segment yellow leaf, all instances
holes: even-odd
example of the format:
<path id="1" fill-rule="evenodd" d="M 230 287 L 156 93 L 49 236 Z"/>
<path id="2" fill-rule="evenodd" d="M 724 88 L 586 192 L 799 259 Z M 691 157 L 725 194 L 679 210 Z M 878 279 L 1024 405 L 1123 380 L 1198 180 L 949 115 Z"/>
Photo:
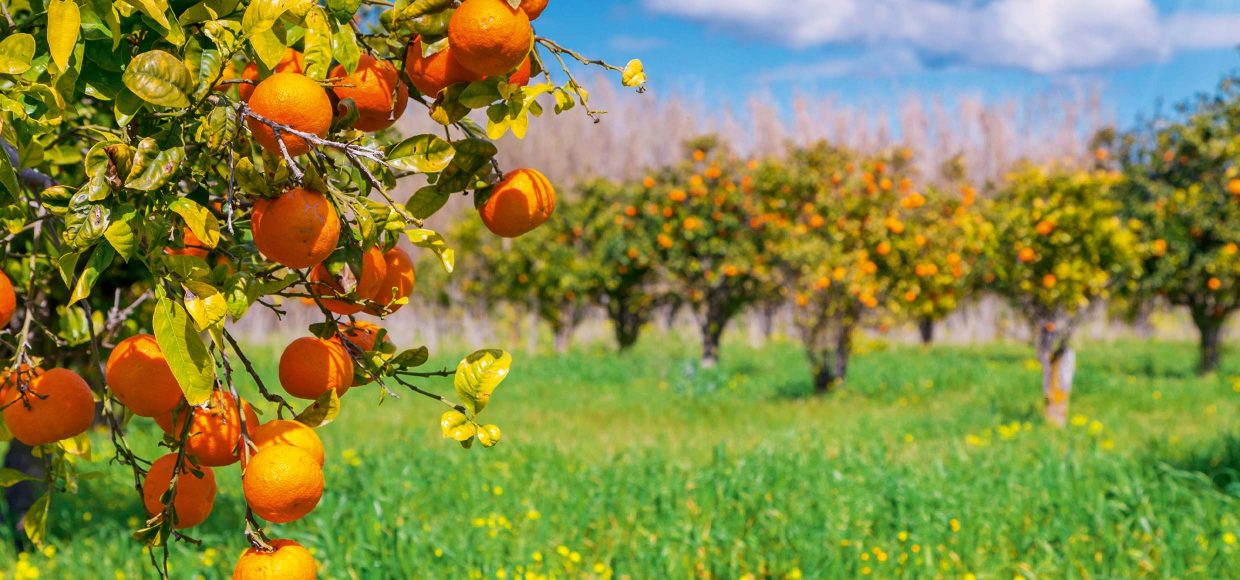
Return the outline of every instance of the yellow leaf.
<path id="1" fill-rule="evenodd" d="M 627 63 L 622 74 L 622 82 L 625 87 L 640 87 L 646 83 L 647 77 L 644 71 L 644 67 L 641 61 L 637 59 L 633 59 Z"/>
<path id="2" fill-rule="evenodd" d="M 454 380 L 454 387 L 463 404 L 474 414 L 480 413 L 487 405 L 494 390 L 507 376 L 512 360 L 511 354 L 501 350 L 481 350 L 470 355 L 461 361 L 456 370 Z"/>

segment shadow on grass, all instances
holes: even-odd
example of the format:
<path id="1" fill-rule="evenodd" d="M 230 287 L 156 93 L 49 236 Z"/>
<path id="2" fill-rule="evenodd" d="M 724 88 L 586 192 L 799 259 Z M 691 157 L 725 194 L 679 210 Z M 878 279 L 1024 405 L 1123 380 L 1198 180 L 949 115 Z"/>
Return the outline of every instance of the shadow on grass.
<path id="1" fill-rule="evenodd" d="M 1167 466 L 1177 471 L 1203 476 L 1222 492 L 1240 499 L 1240 434 L 1228 434 L 1208 445 L 1198 447 L 1176 455 L 1168 454 L 1169 450 L 1162 446 L 1155 450 L 1153 458 L 1158 464 Z"/>

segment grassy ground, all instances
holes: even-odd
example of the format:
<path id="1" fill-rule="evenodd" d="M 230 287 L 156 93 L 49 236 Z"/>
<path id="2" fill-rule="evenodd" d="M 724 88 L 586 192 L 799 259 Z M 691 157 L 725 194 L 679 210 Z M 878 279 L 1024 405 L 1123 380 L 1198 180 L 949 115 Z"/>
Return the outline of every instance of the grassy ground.
<path id="1" fill-rule="evenodd" d="M 692 375 L 693 347 L 664 337 L 645 340 L 633 354 L 617 355 L 599 346 L 558 358 L 520 358 L 485 414 L 504 428 L 505 440 L 497 449 L 466 451 L 438 437 L 438 405 L 409 396 L 377 406 L 374 390 L 349 393 L 341 420 L 321 430 L 328 452 L 328 493 L 311 517 L 270 530 L 313 548 L 327 578 L 604 577 L 658 578 L 827 577 L 1063 578 L 1068 577 L 1240 577 L 1240 389 L 1240 356 L 1217 378 L 1195 379 L 1191 344 L 1137 343 L 1085 345 L 1070 428 L 1056 431 L 1039 425 L 1038 371 L 1024 345 L 872 351 L 857 357 L 850 384 L 830 397 L 810 397 L 806 367 L 795 344 L 775 344 L 756 351 L 730 344 L 719 372 Z M 139 524 L 141 508 L 119 467 L 106 463 L 106 438 L 98 435 L 95 465 L 105 476 L 84 482 L 77 496 L 57 496 L 45 551 L 19 558 L 0 544 L 0 571 L 7 579 L 39 569 L 43 578 L 149 577 L 148 560 L 126 535 Z M 175 546 L 172 560 L 173 577 L 227 577 L 242 546 L 239 472 L 233 467 L 218 471 L 222 489 L 211 520 L 194 531 L 205 547 Z M 138 445 L 153 454 L 152 426 Z"/>

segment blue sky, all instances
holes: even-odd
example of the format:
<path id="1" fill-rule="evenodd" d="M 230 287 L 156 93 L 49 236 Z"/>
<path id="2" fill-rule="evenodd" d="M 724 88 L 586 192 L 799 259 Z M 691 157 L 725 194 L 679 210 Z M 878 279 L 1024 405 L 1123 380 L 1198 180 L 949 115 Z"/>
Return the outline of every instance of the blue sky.
<path id="1" fill-rule="evenodd" d="M 1002 98 L 1098 84 L 1121 124 L 1153 112 L 1160 99 L 1165 107 L 1212 87 L 1222 74 L 1240 66 L 1240 0 L 554 0 L 536 24 L 540 33 L 586 53 L 620 64 L 633 57 L 644 60 L 654 92 L 702 95 L 708 102 L 738 104 L 757 91 L 785 101 L 795 91 L 839 95 L 844 101 L 891 103 L 912 92 L 950 98 L 963 94 Z"/>

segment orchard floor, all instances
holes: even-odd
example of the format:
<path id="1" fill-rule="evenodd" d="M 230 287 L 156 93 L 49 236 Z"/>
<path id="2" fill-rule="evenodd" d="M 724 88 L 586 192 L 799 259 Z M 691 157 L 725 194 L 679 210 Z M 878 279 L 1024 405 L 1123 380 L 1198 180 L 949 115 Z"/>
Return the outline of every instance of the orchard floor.
<path id="1" fill-rule="evenodd" d="M 378 404 L 377 390 L 360 389 L 347 395 L 341 419 L 320 430 L 328 450 L 327 494 L 311 517 L 269 531 L 301 542 L 316 552 L 324 578 L 573 578 L 804 577 L 1029 578 L 1240 578 L 1240 382 L 1240 351 L 1217 377 L 1195 378 L 1193 345 L 1164 343 L 1085 344 L 1069 428 L 1044 428 L 1039 421 L 1039 373 L 1026 346 L 903 348 L 859 354 L 849 384 L 830 396 L 811 397 L 805 363 L 795 343 L 777 343 L 758 350 L 728 343 L 720 371 L 692 374 L 693 344 L 652 336 L 631 353 L 618 355 L 599 345 L 561 357 L 519 358 L 484 415 L 505 431 L 501 446 L 466 451 L 438 434 L 439 405 L 412 395 Z M 140 524 L 141 509 L 122 467 L 110 464 L 107 437 L 98 432 L 93 465 L 103 476 L 83 481 L 77 495 L 56 495 L 45 549 L 19 558 L 10 550 L 11 538 L 0 536 L 0 573 L 5 578 L 91 578 L 152 577 L 147 557 L 127 535 Z M 211 520 L 191 532 L 204 546 L 175 545 L 170 559 L 173 578 L 226 578 L 243 546 L 239 472 L 236 466 L 217 471 L 221 488 Z M 143 421 L 135 425 L 139 449 L 153 455 L 155 427 Z"/>

